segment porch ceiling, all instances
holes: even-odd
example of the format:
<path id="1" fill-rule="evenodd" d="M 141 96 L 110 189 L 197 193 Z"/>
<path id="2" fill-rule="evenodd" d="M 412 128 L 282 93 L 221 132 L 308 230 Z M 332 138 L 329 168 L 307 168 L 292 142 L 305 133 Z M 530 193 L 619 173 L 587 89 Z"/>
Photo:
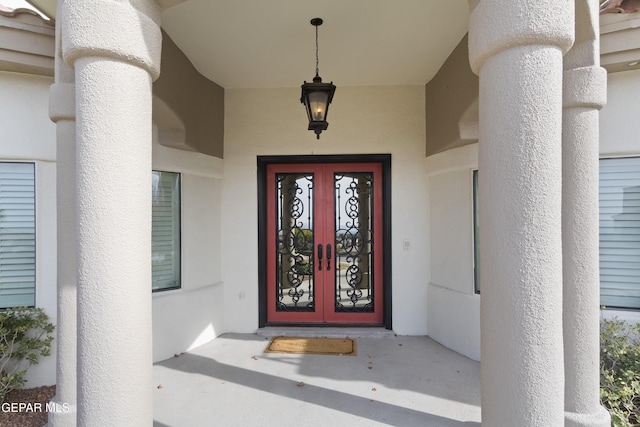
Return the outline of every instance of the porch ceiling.
<path id="1" fill-rule="evenodd" d="M 319 29 L 320 74 L 324 81 L 332 81 L 338 86 L 425 84 L 431 79 L 467 31 L 468 15 L 468 0 L 437 0 L 326 0 L 322 1 L 300 0 L 189 0 L 165 10 L 162 14 L 162 24 L 164 29 L 203 75 L 226 88 L 253 88 L 294 87 L 312 79 L 315 73 L 315 31 L 309 22 L 312 17 L 324 18 L 324 23 Z M 53 0 L 29 0 L 35 4 L 41 4 L 51 10 Z"/>

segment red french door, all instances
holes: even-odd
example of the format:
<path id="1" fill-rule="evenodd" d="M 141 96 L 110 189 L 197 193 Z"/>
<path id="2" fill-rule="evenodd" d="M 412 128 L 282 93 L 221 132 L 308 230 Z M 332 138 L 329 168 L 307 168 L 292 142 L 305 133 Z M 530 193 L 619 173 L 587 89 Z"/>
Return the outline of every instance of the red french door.
<path id="1" fill-rule="evenodd" d="M 382 166 L 378 163 L 330 163 L 326 164 L 271 164 L 267 166 L 267 321 L 271 323 L 320 323 L 383 324 L 382 267 Z"/>

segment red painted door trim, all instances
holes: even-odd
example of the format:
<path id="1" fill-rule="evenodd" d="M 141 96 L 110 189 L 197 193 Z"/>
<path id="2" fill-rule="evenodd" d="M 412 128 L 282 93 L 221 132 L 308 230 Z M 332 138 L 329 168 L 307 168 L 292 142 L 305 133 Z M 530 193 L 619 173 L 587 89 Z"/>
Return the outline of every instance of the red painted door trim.
<path id="1" fill-rule="evenodd" d="M 266 181 L 266 213 L 267 249 L 266 253 L 267 291 L 267 323 L 320 324 L 383 324 L 383 229 L 382 164 L 373 163 L 353 163 L 271 164 L 267 165 Z M 314 243 L 314 247 L 321 243 L 325 248 L 328 243 L 333 246 L 335 261 L 335 241 L 334 218 L 335 207 L 334 192 L 334 173 L 347 172 L 371 172 L 373 176 L 373 208 L 374 212 L 373 223 L 373 286 L 374 312 L 364 313 L 336 312 L 334 303 L 335 289 L 335 262 L 328 272 L 325 267 L 321 272 L 314 268 L 315 293 L 314 298 L 315 312 L 289 312 L 276 310 L 277 295 L 276 284 L 276 230 L 277 226 L 276 209 L 276 182 L 275 177 L 277 173 L 312 173 L 314 177 Z M 317 250 L 314 254 L 317 263 Z M 326 267 L 326 258 L 322 261 Z"/>
<path id="2" fill-rule="evenodd" d="M 318 199 L 323 189 L 317 189 L 315 184 L 317 179 L 322 175 L 323 164 L 269 164 L 267 168 L 267 198 L 266 203 L 267 237 L 267 322 L 286 323 L 323 323 L 323 315 L 322 298 L 314 298 L 315 312 L 298 312 L 276 311 L 277 302 L 276 240 L 277 219 L 276 214 L 276 181 L 275 177 L 277 173 L 312 173 L 314 177 L 314 213 L 313 224 L 323 224 L 322 210 L 315 208 L 320 204 Z M 315 277 L 317 272 L 314 267 L 314 280 L 317 295 L 319 286 Z M 314 245 L 317 244 L 314 238 Z"/>

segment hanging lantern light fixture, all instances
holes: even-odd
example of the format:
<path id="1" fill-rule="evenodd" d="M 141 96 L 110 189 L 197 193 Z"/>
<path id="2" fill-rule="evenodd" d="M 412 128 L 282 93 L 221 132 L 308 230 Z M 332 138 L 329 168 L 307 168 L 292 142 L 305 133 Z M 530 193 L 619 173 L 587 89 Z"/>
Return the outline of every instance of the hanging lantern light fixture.
<path id="1" fill-rule="evenodd" d="M 313 130 L 319 139 L 320 133 L 328 127 L 327 117 L 329 105 L 332 101 L 336 86 L 331 83 L 323 83 L 319 73 L 318 46 L 318 26 L 322 25 L 323 21 L 321 18 L 314 18 L 309 22 L 315 27 L 316 33 L 316 73 L 312 83 L 305 82 L 302 86 L 302 93 L 300 101 L 305 105 L 309 122 L 308 130 Z"/>

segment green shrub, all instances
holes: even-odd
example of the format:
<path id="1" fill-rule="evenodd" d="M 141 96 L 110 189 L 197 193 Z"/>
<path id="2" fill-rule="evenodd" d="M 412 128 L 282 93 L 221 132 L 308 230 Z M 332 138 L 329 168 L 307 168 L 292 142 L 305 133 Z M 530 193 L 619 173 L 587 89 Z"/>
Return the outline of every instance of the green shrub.
<path id="1" fill-rule="evenodd" d="M 640 425 L 640 324 L 630 324 L 624 321 L 616 320 L 602 320 L 600 332 L 600 394 L 603 405 L 610 411 L 613 427 L 627 427 Z"/>
<path id="2" fill-rule="evenodd" d="M 6 394 L 12 390 L 20 387 L 26 383 L 25 375 L 29 366 L 39 363 L 37 358 L 50 355 L 51 346 L 54 328 L 45 312 L 39 308 L 25 308 L 21 307 L 0 311 L 0 402 L 4 401 Z"/>

